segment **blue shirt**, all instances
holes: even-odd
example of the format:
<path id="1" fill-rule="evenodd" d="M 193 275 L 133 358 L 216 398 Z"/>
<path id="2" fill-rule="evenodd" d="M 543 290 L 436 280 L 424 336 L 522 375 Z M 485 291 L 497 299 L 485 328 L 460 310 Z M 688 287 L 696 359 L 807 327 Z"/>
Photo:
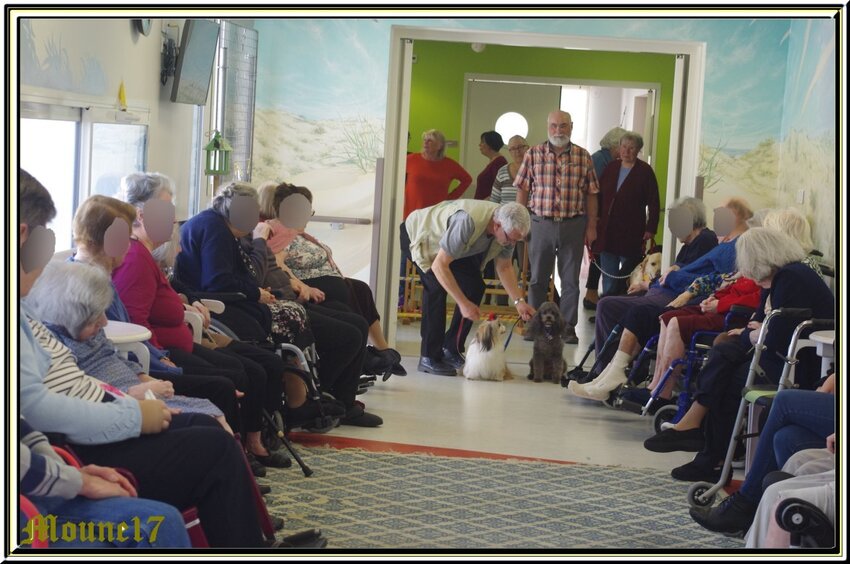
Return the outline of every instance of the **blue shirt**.
<path id="1" fill-rule="evenodd" d="M 731 272 L 735 270 L 735 262 L 736 256 L 734 240 L 719 244 L 707 253 L 679 269 L 667 274 L 663 288 L 677 295 L 685 291 L 696 278 L 716 272 Z M 659 283 L 655 281 L 651 286 L 655 286 Z"/>

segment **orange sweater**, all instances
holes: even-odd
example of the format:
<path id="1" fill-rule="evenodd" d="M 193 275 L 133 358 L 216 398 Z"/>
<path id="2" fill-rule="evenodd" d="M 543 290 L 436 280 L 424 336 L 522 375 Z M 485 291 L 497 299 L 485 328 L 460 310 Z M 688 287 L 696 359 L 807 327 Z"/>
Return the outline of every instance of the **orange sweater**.
<path id="1" fill-rule="evenodd" d="M 455 161 L 447 157 L 437 161 L 428 161 L 419 153 L 411 153 L 407 157 L 404 210 L 404 220 L 414 210 L 431 206 L 446 200 L 458 199 L 472 182 L 471 176 Z M 459 185 L 449 194 L 449 188 L 454 180 L 460 181 Z"/>

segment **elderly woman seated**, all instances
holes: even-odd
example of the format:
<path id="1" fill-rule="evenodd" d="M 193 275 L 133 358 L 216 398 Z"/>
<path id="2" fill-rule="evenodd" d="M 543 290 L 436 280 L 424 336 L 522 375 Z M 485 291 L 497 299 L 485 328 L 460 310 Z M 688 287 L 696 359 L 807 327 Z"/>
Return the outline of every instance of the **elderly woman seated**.
<path id="1" fill-rule="evenodd" d="M 262 412 L 264 408 L 274 411 L 281 407 L 284 379 L 292 380 L 287 392 L 294 388 L 298 395 L 290 398 L 291 402 L 305 403 L 306 389 L 297 375 L 286 369 L 283 359 L 271 351 L 248 343 L 232 340 L 225 343 L 206 346 L 202 343 L 194 343 L 192 334 L 183 321 L 184 304 L 157 265 L 150 252 L 158 246 L 171 240 L 173 229 L 172 182 L 168 177 L 155 173 L 135 173 L 122 178 L 123 198 L 137 209 L 137 216 L 133 226 L 133 239 L 124 262 L 113 273 L 113 283 L 127 306 L 134 322 L 149 327 L 160 342 L 167 345 L 173 354 L 200 360 L 204 366 L 225 367 L 239 390 L 245 394 L 240 401 L 242 419 L 240 426 L 244 433 L 247 448 L 253 457 L 265 466 L 286 467 L 291 463 L 282 453 L 270 452 L 261 440 Z M 156 216 L 161 208 L 167 213 L 167 223 Z M 298 321 L 299 328 L 304 321 L 301 317 Z"/>
<path id="2" fill-rule="evenodd" d="M 692 462 L 673 469 L 672 477 L 686 481 L 716 481 L 721 474 L 717 467 L 724 456 L 731 438 L 743 386 L 746 381 L 753 356 L 753 345 L 757 339 L 761 323 L 769 310 L 781 308 L 801 308 L 810 310 L 816 319 L 834 319 L 834 298 L 830 290 L 814 270 L 801 262 L 807 254 L 795 239 L 782 232 L 762 227 L 750 229 L 739 237 L 736 243 L 738 269 L 741 275 L 756 281 L 764 290 L 760 306 L 746 329 L 733 330 L 715 341 L 700 376 L 693 404 L 705 412 L 702 428 L 690 431 L 666 430 L 652 438 L 655 443 L 664 443 L 665 451 L 680 450 L 681 442 L 692 442 L 694 433 L 703 435 L 704 444 Z M 773 384 L 777 383 L 783 367 L 783 358 L 799 320 L 792 317 L 777 317 L 771 322 L 760 358 L 760 365 L 764 372 L 764 379 Z M 795 385 L 803 389 L 814 389 L 819 376 L 819 362 L 813 351 L 805 349 L 797 355 L 794 377 Z"/>
<path id="3" fill-rule="evenodd" d="M 685 345 L 696 331 L 720 331 L 724 328 L 725 318 L 733 306 L 755 309 L 760 303 L 761 287 L 755 282 L 735 272 L 711 294 L 711 289 L 717 281 L 704 278 L 697 279 L 687 290 L 671 303 L 671 307 L 677 307 L 660 315 L 660 330 L 657 347 L 658 353 L 655 373 L 648 389 L 653 390 L 672 361 L 684 355 Z M 792 208 L 769 210 L 761 221 L 763 226 L 789 234 L 797 240 L 806 252 L 810 253 L 813 247 L 809 223 L 800 212 Z M 672 426 L 678 430 L 685 430 L 698 427 L 701 420 L 684 421 Z M 742 327 L 748 321 L 742 316 L 734 316 L 728 329 Z M 676 378 L 669 378 L 661 397 L 669 398 Z M 818 271 L 818 266 L 810 254 L 802 261 Z M 705 298 L 697 305 L 678 307 L 696 298 Z"/>
<path id="4" fill-rule="evenodd" d="M 283 225 L 278 218 L 283 201 L 294 194 L 301 194 L 312 204 L 313 196 L 309 189 L 284 183 L 279 185 L 267 183 L 259 188 L 260 217 L 262 221 L 254 230 L 254 239 L 267 239 L 265 248 L 274 257 L 262 280 L 262 285 L 280 288 L 289 284 L 301 299 L 324 303 L 331 301 L 345 304 L 353 311 L 365 319 L 368 325 L 368 336 L 373 345 L 369 347 L 363 369 L 368 373 L 378 373 L 406 375 L 406 370 L 400 365 L 400 356 L 385 340 L 378 313 L 370 286 L 359 280 L 345 277 L 333 259 L 331 249 L 301 229 L 290 228 Z M 275 265 L 289 274 L 289 280 L 284 280 L 284 273 L 275 270 Z"/>
<path id="5" fill-rule="evenodd" d="M 240 338 L 266 340 L 272 337 L 291 343 L 308 328 L 307 312 L 320 359 L 319 378 L 324 389 L 338 400 L 346 411 L 339 422 L 349 425 L 375 427 L 382 424 L 381 418 L 364 410 L 363 405 L 355 402 L 366 349 L 367 326 L 362 318 L 352 313 L 335 309 L 328 311 L 314 304 L 305 309 L 301 304 L 291 300 L 279 299 L 260 284 L 256 268 L 240 243 L 257 225 L 259 218 L 256 189 L 242 183 L 230 183 L 214 199 L 210 208 L 189 219 L 181 228 L 180 251 L 175 260 L 175 276 L 190 289 L 200 292 L 241 292 L 247 299 L 229 304 L 222 319 Z M 296 313 L 300 329 L 293 324 Z"/>
<path id="6" fill-rule="evenodd" d="M 46 433 L 62 433 L 80 458 L 87 464 L 127 468 L 137 480 L 139 493 L 145 497 L 167 503 L 181 509 L 196 507 L 204 533 L 212 547 L 266 547 L 252 493 L 252 480 L 237 442 L 212 418 L 199 414 L 172 414 L 161 400 L 138 400 L 109 387 L 79 369 L 71 352 L 41 324 L 23 300 L 20 305 L 19 343 L 20 414 L 34 428 Z M 19 171 L 20 250 L 24 251 L 35 230 L 42 230 L 57 212 L 46 188 L 28 173 Z M 44 268 L 22 259 L 19 263 L 20 297 L 28 296 Z"/>
<path id="7" fill-rule="evenodd" d="M 728 231 L 727 241 L 713 248 L 702 256 L 681 267 L 674 265 L 658 281 L 649 285 L 646 294 L 641 296 L 609 297 L 602 298 L 597 307 L 596 332 L 599 340 L 601 328 L 613 329 L 614 323 L 619 323 L 624 329 L 617 351 L 605 369 L 593 381 L 581 384 L 571 380 L 568 389 L 577 396 L 604 402 L 611 391 L 627 381 L 626 366 L 639 351 L 642 344 L 659 331 L 658 315 L 685 289 L 697 278 L 710 274 L 731 272 L 734 268 L 735 252 L 734 239 L 746 229 L 746 221 L 752 215 L 742 202 L 731 199 L 726 208 L 735 216 L 735 225 Z M 675 215 L 671 210 L 671 223 Z M 629 292 L 636 292 L 637 288 L 631 288 Z"/>
<path id="8" fill-rule="evenodd" d="M 137 399 L 146 399 L 148 391 L 153 393 L 157 399 L 162 399 L 170 409 L 186 413 L 201 413 L 212 416 L 229 432 L 233 432 L 227 423 L 221 410 L 205 399 L 174 395 L 174 388 L 171 382 L 153 378 L 143 372 L 141 365 L 120 356 L 104 332 L 107 321 L 104 311 L 111 304 L 113 293 L 108 275 L 99 268 L 81 262 L 50 263 L 26 299 L 32 310 L 44 324 L 73 354 L 80 369 Z"/>

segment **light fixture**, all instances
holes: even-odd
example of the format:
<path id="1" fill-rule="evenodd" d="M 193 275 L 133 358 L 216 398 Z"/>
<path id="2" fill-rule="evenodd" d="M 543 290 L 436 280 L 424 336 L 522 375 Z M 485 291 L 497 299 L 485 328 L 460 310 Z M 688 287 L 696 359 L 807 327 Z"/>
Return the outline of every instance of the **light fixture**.
<path id="1" fill-rule="evenodd" d="M 226 175 L 230 173 L 230 160 L 232 149 L 230 145 L 221 135 L 217 130 L 214 129 L 211 140 L 204 148 L 206 154 L 205 167 L 205 174 L 213 176 Z"/>

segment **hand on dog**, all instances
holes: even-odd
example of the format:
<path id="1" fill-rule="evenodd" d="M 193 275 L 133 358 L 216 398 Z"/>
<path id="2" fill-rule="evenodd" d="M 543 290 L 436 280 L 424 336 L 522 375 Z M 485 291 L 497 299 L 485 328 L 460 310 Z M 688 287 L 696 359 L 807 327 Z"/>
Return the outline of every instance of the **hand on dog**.
<path id="1" fill-rule="evenodd" d="M 632 294 L 643 291 L 648 291 L 649 283 L 645 281 L 641 281 L 641 282 L 630 285 L 627 291 L 628 294 Z"/>

